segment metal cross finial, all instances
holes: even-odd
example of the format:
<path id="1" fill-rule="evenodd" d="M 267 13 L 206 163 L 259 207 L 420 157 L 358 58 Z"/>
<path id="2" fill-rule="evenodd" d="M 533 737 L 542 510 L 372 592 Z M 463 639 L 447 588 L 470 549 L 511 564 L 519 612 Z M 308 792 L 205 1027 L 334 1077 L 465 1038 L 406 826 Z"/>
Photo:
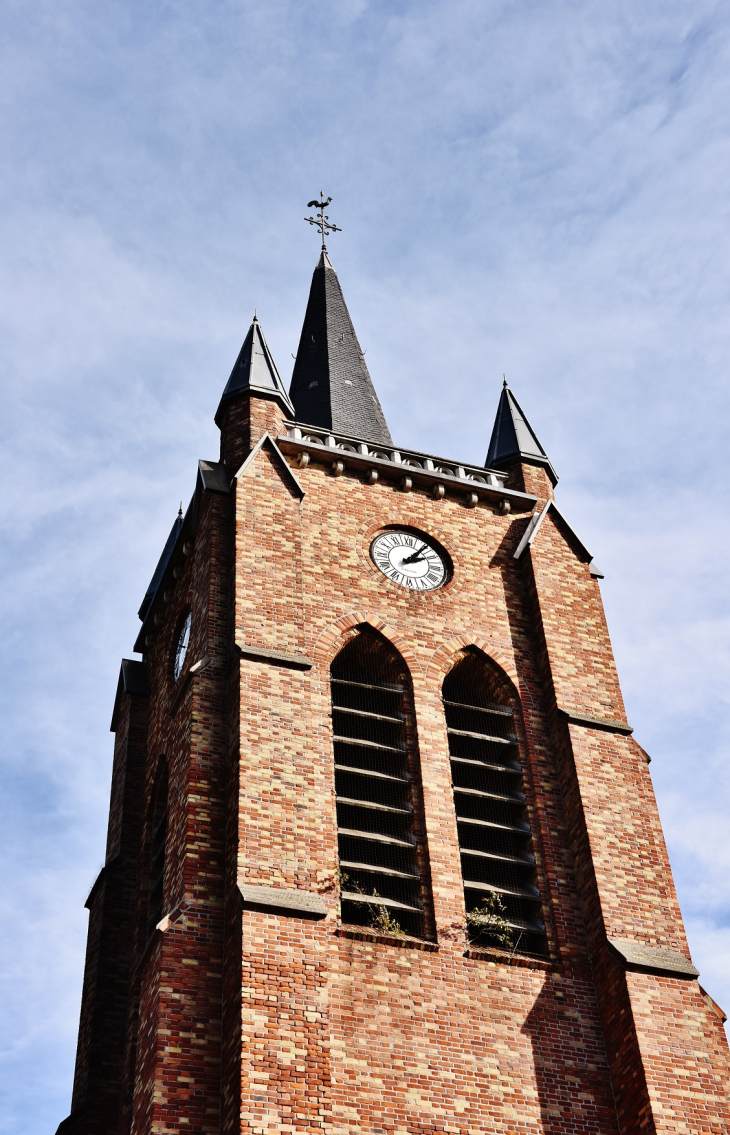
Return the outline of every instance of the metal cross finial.
<path id="1" fill-rule="evenodd" d="M 324 198 L 322 190 L 320 193 L 320 200 L 315 199 L 309 202 L 307 207 L 317 209 L 321 216 L 317 219 L 313 217 L 304 218 L 307 222 L 320 229 L 322 239 L 322 249 L 326 252 L 326 237 L 329 233 L 342 230 L 329 221 L 328 217 L 323 210 L 331 203 L 332 197 Z"/>

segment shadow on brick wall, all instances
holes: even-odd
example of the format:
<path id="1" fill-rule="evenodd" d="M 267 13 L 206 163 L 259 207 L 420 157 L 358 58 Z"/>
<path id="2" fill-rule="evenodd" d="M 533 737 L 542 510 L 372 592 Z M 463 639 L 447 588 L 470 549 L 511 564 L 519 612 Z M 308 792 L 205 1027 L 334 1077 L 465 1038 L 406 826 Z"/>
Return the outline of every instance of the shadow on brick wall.
<path id="1" fill-rule="evenodd" d="M 586 989 L 576 992 L 575 984 L 559 975 L 547 975 L 542 989 L 522 1027 L 522 1031 L 529 1037 L 532 1047 L 536 1083 L 544 1135 L 563 1135 L 568 1130 L 576 1135 L 618 1135 L 619 1131 L 602 1036 L 597 1021 L 597 1006 L 593 1014 L 586 1006 Z"/>

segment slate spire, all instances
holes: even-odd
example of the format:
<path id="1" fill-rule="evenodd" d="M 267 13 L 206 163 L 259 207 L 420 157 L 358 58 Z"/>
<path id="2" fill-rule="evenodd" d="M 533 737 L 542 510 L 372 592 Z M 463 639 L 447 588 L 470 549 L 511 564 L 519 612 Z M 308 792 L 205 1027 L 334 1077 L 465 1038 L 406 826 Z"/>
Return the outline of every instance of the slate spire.
<path id="1" fill-rule="evenodd" d="M 393 443 L 346 305 L 338 278 L 324 247 L 314 272 L 289 392 L 297 422 L 325 428 L 386 446 Z"/>
<path id="2" fill-rule="evenodd" d="M 541 466 L 545 468 L 553 483 L 557 483 L 558 478 L 547 455 L 507 383 L 505 378 L 485 463 L 486 468 L 504 469 L 515 463 L 521 462 Z"/>
<path id="3" fill-rule="evenodd" d="M 222 413 L 225 403 L 230 399 L 242 393 L 249 391 L 260 396 L 276 399 L 281 403 L 287 413 L 292 413 L 293 409 L 255 313 L 253 321 L 242 346 L 222 396 L 215 418 L 216 424 L 222 425 Z"/>

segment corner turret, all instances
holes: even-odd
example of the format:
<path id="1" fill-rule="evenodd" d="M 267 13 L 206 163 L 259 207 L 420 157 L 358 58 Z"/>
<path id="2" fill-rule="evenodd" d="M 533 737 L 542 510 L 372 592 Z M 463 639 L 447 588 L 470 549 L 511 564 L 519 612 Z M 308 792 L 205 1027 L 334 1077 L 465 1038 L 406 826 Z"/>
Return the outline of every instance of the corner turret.
<path id="1" fill-rule="evenodd" d="M 549 479 L 549 496 L 558 481 L 558 477 L 545 451 L 505 379 L 496 415 L 488 451 L 485 461 L 485 467 L 503 470 L 509 470 L 518 465 L 522 467 L 524 476 L 526 465 L 543 469 Z"/>
<path id="2" fill-rule="evenodd" d="M 255 313 L 254 318 L 237 358 L 215 415 L 215 421 L 221 431 L 221 459 L 225 461 L 230 471 L 234 474 L 253 446 L 267 430 L 276 435 L 284 418 L 292 416 L 294 411 Z"/>

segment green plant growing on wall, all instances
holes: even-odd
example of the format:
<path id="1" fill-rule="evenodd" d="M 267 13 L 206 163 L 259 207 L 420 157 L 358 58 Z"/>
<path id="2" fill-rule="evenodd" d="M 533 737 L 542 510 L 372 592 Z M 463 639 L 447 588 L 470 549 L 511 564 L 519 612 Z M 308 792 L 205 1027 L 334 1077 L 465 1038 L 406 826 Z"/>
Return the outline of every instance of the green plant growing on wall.
<path id="1" fill-rule="evenodd" d="M 389 934 L 398 937 L 405 937 L 405 934 L 396 919 L 393 918 L 385 905 L 374 903 L 370 905 L 371 925 L 383 933 Z M 376 899 L 379 897 L 377 892 L 374 888 L 372 894 Z"/>
<path id="2" fill-rule="evenodd" d="M 514 931 L 510 924 L 505 917 L 506 909 L 499 894 L 495 890 L 483 898 L 480 906 L 468 912 L 466 916 L 467 925 L 475 938 L 485 938 L 497 943 L 507 949 L 512 949 L 514 945 Z"/>
<path id="3" fill-rule="evenodd" d="M 375 887 L 369 894 L 345 872 L 338 867 L 336 871 L 336 878 L 341 891 L 350 886 L 354 892 L 367 899 L 371 898 L 375 901 L 367 903 L 369 911 L 370 927 L 383 933 L 398 937 L 406 937 L 405 933 L 397 921 L 390 914 L 385 904 L 376 902 L 380 897 Z"/>

